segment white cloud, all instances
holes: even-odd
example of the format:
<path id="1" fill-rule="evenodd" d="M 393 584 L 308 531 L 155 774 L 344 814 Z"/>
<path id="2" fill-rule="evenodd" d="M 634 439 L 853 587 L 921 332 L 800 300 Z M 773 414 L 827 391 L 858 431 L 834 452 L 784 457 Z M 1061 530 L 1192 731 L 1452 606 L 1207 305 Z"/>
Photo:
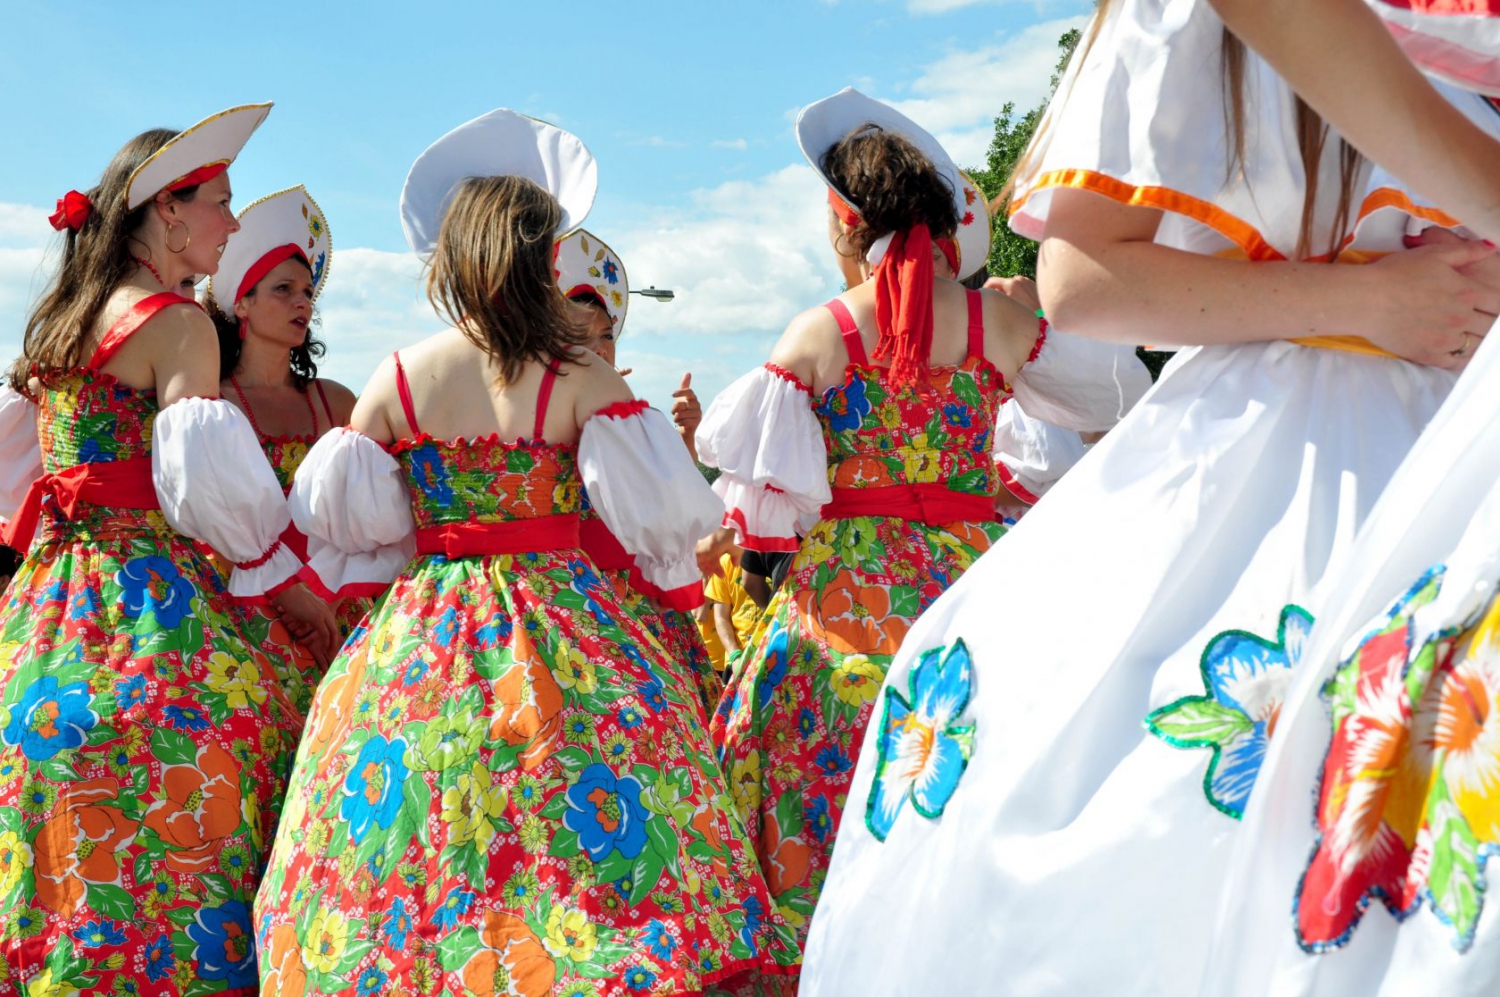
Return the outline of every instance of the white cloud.
<path id="1" fill-rule="evenodd" d="M 992 122 L 1006 102 L 1013 102 L 1019 113 L 1024 113 L 1047 98 L 1050 79 L 1060 55 L 1056 42 L 1067 30 L 1084 26 L 1088 18 L 1078 16 L 1047 21 L 1029 27 L 994 44 L 970 50 L 955 51 L 924 68 L 921 75 L 904 88 L 914 96 L 891 103 L 898 109 L 935 134 L 961 166 L 982 165 L 993 131 Z M 959 0 L 918 0 L 931 3 L 955 2 Z"/>
<path id="2" fill-rule="evenodd" d="M 339 249 L 335 255 L 326 290 L 317 305 L 321 320 L 319 335 L 329 348 L 321 372 L 359 392 L 380 362 L 394 350 L 417 341 L 441 329 L 444 325 L 426 299 L 419 260 L 413 253 L 395 253 L 363 248 Z"/>
<path id="3" fill-rule="evenodd" d="M 711 143 L 712 147 L 722 149 L 728 149 L 742 151 L 748 149 L 748 143 L 746 139 L 742 138 L 736 138 L 731 140 L 716 140 Z"/>
<path id="4" fill-rule="evenodd" d="M 941 14 L 981 4 L 1008 3 L 1022 2 L 1022 0 L 907 0 L 906 7 L 907 11 L 914 14 Z M 1064 8 L 1074 8 L 1078 4 L 1069 0 L 1024 0 L 1041 13 Z"/>

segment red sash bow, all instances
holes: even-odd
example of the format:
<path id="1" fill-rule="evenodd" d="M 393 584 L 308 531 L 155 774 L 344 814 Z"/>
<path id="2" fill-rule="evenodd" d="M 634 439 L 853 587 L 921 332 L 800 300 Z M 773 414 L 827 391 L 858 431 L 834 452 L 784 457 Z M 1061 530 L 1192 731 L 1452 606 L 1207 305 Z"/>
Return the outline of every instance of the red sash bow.
<path id="1" fill-rule="evenodd" d="M 28 546 L 36 530 L 44 499 L 50 495 L 63 516 L 70 519 L 75 515 L 80 504 L 147 510 L 161 508 L 151 476 L 151 457 L 139 457 L 127 460 L 75 465 L 53 474 L 44 475 L 32 483 L 15 515 L 0 538 L 7 545 L 23 550 Z"/>

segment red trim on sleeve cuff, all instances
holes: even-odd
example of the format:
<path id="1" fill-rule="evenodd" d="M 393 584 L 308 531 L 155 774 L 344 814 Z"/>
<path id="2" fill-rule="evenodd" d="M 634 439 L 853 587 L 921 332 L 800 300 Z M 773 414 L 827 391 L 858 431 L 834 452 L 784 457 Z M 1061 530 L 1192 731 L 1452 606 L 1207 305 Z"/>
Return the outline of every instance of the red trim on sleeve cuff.
<path id="1" fill-rule="evenodd" d="M 748 532 L 746 519 L 742 510 L 735 508 L 726 512 L 722 525 L 735 529 L 740 547 L 766 553 L 777 553 L 796 552 L 800 545 L 796 537 L 759 537 Z"/>
<path id="2" fill-rule="evenodd" d="M 257 558 L 243 562 L 235 562 L 235 567 L 245 571 L 260 567 L 268 563 L 284 545 L 282 540 L 278 539 Z"/>
<path id="3" fill-rule="evenodd" d="M 626 418 L 638 415 L 648 409 L 650 405 L 644 399 L 635 399 L 635 400 L 612 403 L 596 411 L 591 418 L 595 417 L 618 418 Z"/>
<path id="4" fill-rule="evenodd" d="M 371 582 L 356 582 L 346 584 L 335 592 L 327 586 L 310 565 L 305 565 L 295 578 L 306 584 L 313 592 L 330 605 L 335 605 L 345 599 L 352 598 L 368 598 L 375 599 L 382 595 L 389 587 L 389 583 Z"/>
<path id="5" fill-rule="evenodd" d="M 808 395 L 812 395 L 812 388 L 800 379 L 796 374 L 785 368 L 773 363 L 768 362 L 763 366 L 768 372 L 781 379 L 789 382 Z"/>
<path id="6" fill-rule="evenodd" d="M 647 580 L 640 572 L 638 568 L 632 567 L 630 583 L 633 588 L 652 599 L 665 608 L 681 612 L 691 612 L 699 608 L 705 601 L 702 583 L 698 582 L 670 590 L 665 590 Z"/>
<path id="7" fill-rule="evenodd" d="M 997 476 L 1002 486 L 1016 498 L 1033 506 L 1039 501 L 1039 497 L 1023 486 L 1016 478 L 1009 468 L 1001 461 L 995 461 Z"/>

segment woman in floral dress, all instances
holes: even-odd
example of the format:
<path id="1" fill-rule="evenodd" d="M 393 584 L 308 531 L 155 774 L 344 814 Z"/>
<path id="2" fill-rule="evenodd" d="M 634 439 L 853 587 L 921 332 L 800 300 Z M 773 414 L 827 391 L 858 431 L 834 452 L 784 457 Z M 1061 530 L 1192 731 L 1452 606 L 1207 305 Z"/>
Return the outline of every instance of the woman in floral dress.
<path id="1" fill-rule="evenodd" d="M 798 551 L 753 646 L 746 649 L 714 724 L 721 760 L 798 957 L 840 822 L 846 788 L 886 668 L 916 616 L 1003 533 L 992 513 L 998 486 L 991 458 L 992 428 L 1011 379 L 1042 345 L 1035 314 L 997 292 L 968 291 L 954 280 L 961 269 L 953 237 L 969 206 L 956 170 L 935 140 L 887 106 L 849 90 L 807 108 L 798 124 L 804 151 L 831 187 L 835 252 L 866 261 L 864 281 L 838 298 L 795 319 L 765 367 L 736 382 L 711 405 L 698 436 L 703 459 L 722 468 L 720 483 L 740 544 L 750 549 Z M 872 247 L 885 251 L 872 272 L 867 268 Z M 815 521 L 799 531 L 799 516 Z"/>
<path id="2" fill-rule="evenodd" d="M 294 485 L 292 504 L 320 575 L 336 589 L 353 580 L 395 580 L 335 662 L 316 694 L 257 912 L 264 994 L 476 993 L 600 995 L 693 993 L 720 979 L 776 966 L 776 915 L 717 766 L 694 691 L 679 688 L 659 646 L 578 545 L 580 494 L 586 482 L 597 511 L 651 583 L 670 591 L 696 575 L 692 545 L 723 513 L 665 417 L 635 400 L 613 369 L 580 349 L 566 300 L 551 284 L 552 241 L 580 221 L 593 196 L 593 160 L 575 137 L 504 109 L 476 119 L 439 140 L 414 164 L 402 199 L 409 240 L 430 262 L 429 290 L 455 327 L 397 354 L 372 378 L 347 429 L 328 434 L 312 449 Z"/>
<path id="3" fill-rule="evenodd" d="M 219 399 L 211 322 L 177 287 L 186 274 L 213 273 L 225 240 L 235 231 L 226 166 L 270 109 L 267 104 L 227 110 L 184 132 L 148 131 L 126 144 L 91 191 L 62 198 L 52 224 L 68 231 L 57 282 L 41 300 L 28 325 L 24 352 L 0 398 L 0 449 L 9 454 L 29 444 L 36 458 L 7 463 L 0 502 L 10 522 L 9 542 L 30 550 L 0 608 L 0 987 L 5 993 L 253 994 L 257 974 L 249 916 L 300 722 L 232 597 L 263 594 L 297 572 L 300 563 L 276 541 L 289 520 L 284 499 L 243 416 Z M 197 543 L 206 542 L 237 564 L 227 591 Z M 308 602 L 292 594 L 285 606 L 312 620 Z M 15 487 L 24 476 L 36 479 L 24 495 Z"/>
<path id="4" fill-rule="evenodd" d="M 585 492 L 581 523 L 581 544 L 597 567 L 613 581 L 618 596 L 643 622 L 667 652 L 669 660 L 682 667 L 681 688 L 696 688 L 706 715 L 711 714 L 719 702 L 723 686 L 690 613 L 703 603 L 703 590 L 697 579 L 669 593 L 647 583 L 635 563 L 594 511 Z M 612 249 L 591 233 L 581 229 L 560 240 L 555 270 L 560 290 L 577 306 L 585 324 L 588 348 L 613 368 L 617 341 L 622 332 L 629 304 L 629 286 L 624 265 Z M 677 410 L 695 411 L 698 404 L 690 386 L 684 385 L 673 413 L 691 453 L 691 427 L 684 426 Z"/>
<path id="5" fill-rule="evenodd" d="M 219 334 L 222 397 L 246 415 L 284 492 L 289 492 L 297 470 L 312 445 L 328 430 L 347 424 L 355 400 L 352 392 L 341 384 L 317 376 L 317 359 L 326 349 L 313 333 L 314 305 L 325 284 L 332 264 L 331 236 L 323 211 L 300 185 L 256 200 L 239 214 L 240 230 L 229 239 L 218 273 L 210 280 L 207 302 Z M 325 625 L 297 640 L 268 599 L 247 605 L 249 631 L 266 646 L 272 660 L 291 667 L 277 670 L 285 693 L 299 712 L 305 712 L 329 661 L 370 608 L 367 597 L 336 600 L 335 630 Z M 300 557 L 306 559 L 306 538 L 290 526 L 281 540 Z M 301 580 L 318 586 L 316 577 L 305 571 Z"/>

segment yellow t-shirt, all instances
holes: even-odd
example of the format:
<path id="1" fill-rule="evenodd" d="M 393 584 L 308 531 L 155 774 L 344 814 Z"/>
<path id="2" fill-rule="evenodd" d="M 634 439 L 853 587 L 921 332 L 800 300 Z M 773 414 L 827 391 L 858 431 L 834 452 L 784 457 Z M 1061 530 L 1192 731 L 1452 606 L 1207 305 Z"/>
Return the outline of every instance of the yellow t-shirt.
<path id="1" fill-rule="evenodd" d="M 722 573 L 708 580 L 705 587 L 705 596 L 709 601 L 730 606 L 733 625 L 742 647 L 747 643 L 759 619 L 760 609 L 742 586 L 742 571 L 726 553 L 721 560 Z"/>

